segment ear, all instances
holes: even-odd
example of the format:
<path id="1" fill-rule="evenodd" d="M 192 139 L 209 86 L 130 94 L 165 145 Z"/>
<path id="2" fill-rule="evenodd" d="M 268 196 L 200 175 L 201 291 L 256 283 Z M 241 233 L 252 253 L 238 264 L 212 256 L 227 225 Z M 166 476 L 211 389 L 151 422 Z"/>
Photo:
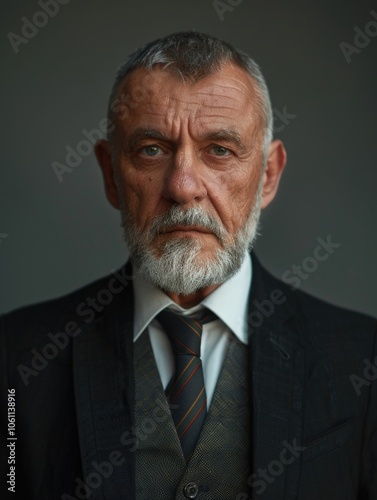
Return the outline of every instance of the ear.
<path id="1" fill-rule="evenodd" d="M 118 191 L 114 177 L 114 170 L 112 162 L 112 156 L 110 150 L 108 141 L 103 139 L 98 141 L 95 145 L 95 154 L 98 162 L 101 168 L 103 177 L 106 195 L 108 200 L 113 207 L 117 209 L 120 208 Z"/>
<path id="2" fill-rule="evenodd" d="M 282 173 L 286 163 L 287 155 L 284 145 L 281 140 L 275 140 L 271 142 L 268 153 L 266 167 L 263 176 L 262 201 L 261 207 L 262 209 L 268 206 L 274 198 L 276 194 Z"/>

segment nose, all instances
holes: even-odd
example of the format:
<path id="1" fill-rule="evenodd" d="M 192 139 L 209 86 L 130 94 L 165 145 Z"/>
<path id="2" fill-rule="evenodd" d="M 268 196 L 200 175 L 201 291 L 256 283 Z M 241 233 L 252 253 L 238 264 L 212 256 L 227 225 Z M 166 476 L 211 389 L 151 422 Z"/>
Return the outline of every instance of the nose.
<path id="1" fill-rule="evenodd" d="M 164 182 L 163 196 L 169 201 L 183 205 L 192 203 L 193 201 L 198 202 L 207 197 L 207 190 L 205 186 L 203 177 L 204 169 L 204 165 L 201 165 L 200 160 L 193 155 L 195 154 L 179 151 L 173 155 L 171 164 L 167 170 Z"/>

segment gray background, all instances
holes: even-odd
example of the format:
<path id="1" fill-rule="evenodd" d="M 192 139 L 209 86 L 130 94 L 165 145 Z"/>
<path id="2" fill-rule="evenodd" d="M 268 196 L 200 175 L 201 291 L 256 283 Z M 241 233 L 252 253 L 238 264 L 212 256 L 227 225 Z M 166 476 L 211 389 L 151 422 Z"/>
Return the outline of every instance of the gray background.
<path id="1" fill-rule="evenodd" d="M 263 263 L 277 276 L 313 254 L 317 238 L 330 236 L 341 246 L 300 285 L 303 289 L 334 303 L 376 315 L 377 297 L 375 290 L 376 262 L 376 140 L 377 36 L 347 63 L 339 45 L 343 41 L 354 45 L 355 25 L 363 29 L 371 19 L 370 9 L 377 11 L 377 2 L 352 2 L 321 0 L 315 2 L 244 0 L 220 19 L 211 0 L 169 1 L 149 0 L 127 1 L 71 0 L 15 54 L 7 37 L 9 31 L 21 35 L 22 17 L 32 18 L 41 8 L 36 1 L 3 0 L 0 25 L 2 68 L 2 88 L 0 217 L 1 312 L 64 294 L 110 272 L 125 262 L 126 250 L 122 240 L 118 213 L 108 205 L 104 195 L 101 176 L 93 154 L 86 156 L 78 167 L 59 182 L 51 166 L 52 161 L 65 162 L 66 146 L 75 147 L 84 137 L 81 131 L 95 129 L 106 114 L 107 100 L 115 71 L 131 51 L 146 42 L 174 31 L 193 28 L 219 36 L 250 53 L 262 67 L 270 89 L 274 108 L 297 116 L 276 135 L 285 141 L 289 160 L 277 198 L 262 216 L 263 228 L 256 250 Z"/>

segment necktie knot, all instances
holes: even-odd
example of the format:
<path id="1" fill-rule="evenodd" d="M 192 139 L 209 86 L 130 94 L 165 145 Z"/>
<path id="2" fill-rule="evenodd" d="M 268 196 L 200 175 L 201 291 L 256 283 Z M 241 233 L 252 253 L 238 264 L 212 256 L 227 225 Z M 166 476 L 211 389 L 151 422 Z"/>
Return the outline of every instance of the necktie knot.
<path id="1" fill-rule="evenodd" d="M 200 352 L 202 333 L 203 324 L 213 321 L 217 317 L 210 311 L 206 310 L 203 316 L 197 320 L 177 312 L 165 309 L 156 317 L 168 335 L 173 351 L 175 355 L 188 355 L 200 357 Z"/>

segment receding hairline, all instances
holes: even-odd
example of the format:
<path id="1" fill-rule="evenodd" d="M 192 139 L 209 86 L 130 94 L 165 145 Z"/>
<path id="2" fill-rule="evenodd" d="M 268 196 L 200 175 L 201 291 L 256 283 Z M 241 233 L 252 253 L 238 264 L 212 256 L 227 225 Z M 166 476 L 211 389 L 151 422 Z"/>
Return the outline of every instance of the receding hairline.
<path id="1" fill-rule="evenodd" d="M 208 78 L 214 76 L 222 76 L 223 71 L 229 68 L 234 68 L 235 71 L 239 70 L 243 76 L 245 76 L 251 92 L 253 96 L 263 101 L 263 96 L 257 83 L 250 74 L 242 67 L 231 61 L 223 61 L 219 67 L 213 71 L 204 73 L 194 79 L 190 78 L 185 78 L 171 66 L 167 66 L 160 63 L 155 64 L 152 68 L 143 67 L 143 66 L 132 68 L 118 83 L 116 88 L 115 99 L 120 97 L 121 94 L 125 95 L 133 92 L 133 85 L 136 83 L 135 91 L 141 88 L 146 91 L 150 90 L 147 84 L 146 86 L 145 84 L 149 74 L 153 81 L 153 72 L 164 72 L 184 85 L 190 86 Z M 137 74 L 142 75 L 143 72 L 147 76 L 144 80 L 141 76 L 141 82 L 131 82 L 133 78 L 137 77 Z M 155 78 L 154 83 L 158 82 Z M 135 107 L 137 104 L 137 98 L 136 100 Z"/>
<path id="2" fill-rule="evenodd" d="M 113 134 L 119 114 L 114 105 L 120 98 L 124 99 L 124 92 L 130 93 L 128 86 L 130 77 L 139 69 L 150 70 L 156 69 L 164 70 L 186 83 L 194 83 L 206 77 L 220 72 L 226 66 L 232 65 L 240 70 L 249 77 L 254 96 L 255 110 L 261 120 L 262 128 L 264 132 L 264 152 L 272 137 L 272 110 L 267 86 L 258 64 L 246 53 L 237 49 L 227 42 L 202 33 L 192 32 L 172 33 L 164 38 L 155 40 L 138 49 L 131 54 L 128 59 L 118 70 L 109 100 L 108 113 L 109 123 L 111 127 L 108 136 L 109 142 L 113 142 Z"/>
<path id="3" fill-rule="evenodd" d="M 218 75 L 221 76 L 223 71 L 228 68 L 233 68 L 240 71 L 246 78 L 253 101 L 252 104 L 263 105 L 263 96 L 257 83 L 250 73 L 233 61 L 222 61 L 216 69 L 212 71 L 200 74 L 197 78 L 183 78 L 181 74 L 175 70 L 176 68 L 159 63 L 156 64 L 151 68 L 140 66 L 130 69 L 117 84 L 116 91 L 112 97 L 112 102 L 119 99 L 122 96 L 126 96 L 125 102 L 130 100 L 137 108 L 138 104 L 137 100 L 132 98 L 133 91 L 137 91 L 143 88 L 143 92 L 153 89 L 147 87 L 142 77 L 142 73 L 153 78 L 153 72 L 164 72 L 181 84 L 189 86 L 193 85 L 209 77 Z M 118 118 L 119 112 L 113 112 L 110 118 L 114 125 L 118 126 Z M 263 128 L 264 120 L 257 108 L 256 112 Z M 141 76 L 141 81 L 133 83 L 132 79 L 136 77 Z M 256 104 L 255 100 L 259 101 Z"/>

